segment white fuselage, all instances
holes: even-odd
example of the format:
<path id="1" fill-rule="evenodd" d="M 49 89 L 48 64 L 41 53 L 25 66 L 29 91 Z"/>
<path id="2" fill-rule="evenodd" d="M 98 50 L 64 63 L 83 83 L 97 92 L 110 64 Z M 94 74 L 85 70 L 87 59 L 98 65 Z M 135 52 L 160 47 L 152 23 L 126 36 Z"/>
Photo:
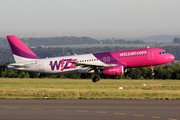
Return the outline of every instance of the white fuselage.
<path id="1" fill-rule="evenodd" d="M 76 62 L 84 64 L 93 64 L 106 66 L 106 64 L 97 59 L 93 54 L 85 54 L 83 55 L 75 55 L 71 56 L 55 57 L 52 58 L 36 59 L 28 61 L 15 63 L 8 65 L 8 68 L 25 71 L 34 72 L 42 73 L 57 74 L 77 73 L 88 73 L 88 72 L 85 66 L 83 69 L 81 66 L 74 66 L 74 64 L 70 62 Z"/>

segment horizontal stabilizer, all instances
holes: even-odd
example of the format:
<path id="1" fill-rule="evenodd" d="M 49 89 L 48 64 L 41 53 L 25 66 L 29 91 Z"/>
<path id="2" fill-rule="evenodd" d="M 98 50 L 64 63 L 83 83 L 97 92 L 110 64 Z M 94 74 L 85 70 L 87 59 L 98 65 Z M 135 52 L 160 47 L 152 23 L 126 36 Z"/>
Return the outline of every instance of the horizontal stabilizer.
<path id="1" fill-rule="evenodd" d="M 6 67 L 10 68 L 14 67 L 19 68 L 25 68 L 29 67 L 29 64 L 18 64 L 14 63 L 16 64 L 11 64 Z"/>

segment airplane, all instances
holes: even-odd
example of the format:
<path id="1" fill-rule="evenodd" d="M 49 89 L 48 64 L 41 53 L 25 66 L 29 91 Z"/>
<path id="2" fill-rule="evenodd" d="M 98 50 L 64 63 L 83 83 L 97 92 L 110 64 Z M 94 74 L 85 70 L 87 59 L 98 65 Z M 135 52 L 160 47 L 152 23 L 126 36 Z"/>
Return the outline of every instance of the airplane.
<path id="1" fill-rule="evenodd" d="M 158 65 L 165 64 L 170 62 L 174 60 L 175 58 L 172 54 L 166 53 L 165 50 L 157 48 L 147 48 L 128 50 L 99 53 L 87 54 L 66 56 L 47 58 L 41 58 L 39 57 L 30 50 L 19 38 L 14 35 L 9 35 L 7 37 L 13 56 L 15 60 L 15 63 L 13 63 L 6 66 L 10 69 L 11 69 L 23 71 L 40 73 L 49 74 L 64 74 L 85 73 L 94 73 L 94 77 L 92 79 L 93 82 L 96 82 L 100 80 L 100 74 L 109 75 L 121 75 L 127 72 L 127 68 L 131 68 L 142 67 L 150 66 L 151 70 L 152 70 L 152 74 L 154 74 L 153 70 L 153 66 Z"/>

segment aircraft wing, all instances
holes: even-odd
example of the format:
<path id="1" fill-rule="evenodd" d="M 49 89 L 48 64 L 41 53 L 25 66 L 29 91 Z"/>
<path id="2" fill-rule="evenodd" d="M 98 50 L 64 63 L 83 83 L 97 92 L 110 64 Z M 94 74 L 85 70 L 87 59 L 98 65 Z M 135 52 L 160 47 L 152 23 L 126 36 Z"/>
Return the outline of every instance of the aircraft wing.
<path id="1" fill-rule="evenodd" d="M 98 68 L 103 69 L 108 67 L 117 66 L 117 64 L 102 64 L 98 63 L 97 65 L 97 63 L 95 64 L 83 63 L 73 62 L 75 61 L 71 62 L 72 63 L 76 66 L 81 66 L 83 68 L 88 67 L 89 68 L 93 68 L 91 69 L 96 68 Z"/>

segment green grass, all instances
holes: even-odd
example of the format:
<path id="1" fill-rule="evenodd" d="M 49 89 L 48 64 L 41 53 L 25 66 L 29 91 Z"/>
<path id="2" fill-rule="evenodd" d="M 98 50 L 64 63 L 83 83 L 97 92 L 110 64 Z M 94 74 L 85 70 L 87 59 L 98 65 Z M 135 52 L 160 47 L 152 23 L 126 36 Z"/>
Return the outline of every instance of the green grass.
<path id="1" fill-rule="evenodd" d="M 93 82 L 89 79 L 90 80 L 84 79 L 86 80 L 74 79 L 47 79 L 49 78 L 43 79 L 32 79 L 6 78 L 0 78 L 0 98 L 5 99 L 43 99 L 44 94 L 46 94 L 49 98 L 50 99 L 180 99 L 180 81 L 178 80 L 117 80 L 107 79 L 105 80 L 103 79 L 96 83 L 91 83 Z M 155 87 L 151 87 L 150 84 L 155 84 L 158 83 L 163 83 L 163 86 Z M 121 85 L 124 89 L 122 90 L 118 89 Z M 147 85 L 145 88 L 143 85 L 145 82 Z"/>

